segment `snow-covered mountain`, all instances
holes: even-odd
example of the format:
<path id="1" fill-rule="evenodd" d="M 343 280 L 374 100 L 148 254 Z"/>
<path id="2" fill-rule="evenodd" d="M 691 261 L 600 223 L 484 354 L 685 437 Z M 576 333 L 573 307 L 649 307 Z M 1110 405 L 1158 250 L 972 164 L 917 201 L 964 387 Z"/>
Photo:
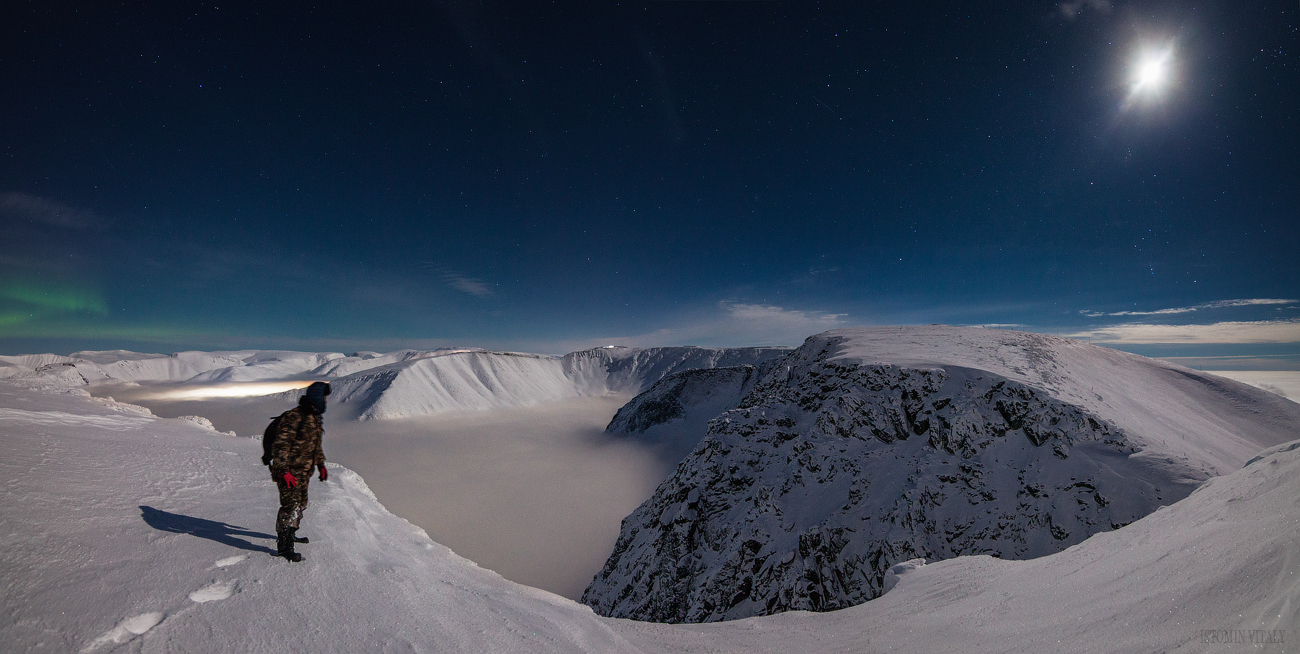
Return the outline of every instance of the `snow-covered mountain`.
<path id="1" fill-rule="evenodd" d="M 384 419 L 426 415 L 448 411 L 473 410 L 527 406 L 579 396 L 579 388 L 564 374 L 560 360 L 553 357 L 503 352 L 473 351 L 411 358 L 343 376 L 331 381 L 332 389 L 331 400 L 360 419 Z"/>
<path id="2" fill-rule="evenodd" d="M 440 412 L 529 406 L 571 397 L 611 394 L 634 394 L 666 375 L 684 370 L 761 363 L 789 353 L 785 348 L 712 349 L 692 347 L 670 347 L 645 349 L 617 347 L 580 351 L 561 357 L 466 348 L 445 348 L 431 351 L 405 350 L 383 354 L 364 352 L 351 354 L 263 351 L 183 352 L 169 355 L 116 351 L 77 352 L 70 356 L 30 355 L 0 357 L 0 377 L 49 377 L 55 374 L 70 384 L 147 383 L 223 384 L 288 380 L 330 380 L 334 386 L 332 400 L 358 419 L 383 419 L 426 415 Z"/>
<path id="3" fill-rule="evenodd" d="M 721 407 L 696 447 L 650 498 L 625 520 L 615 549 L 582 598 L 601 615 L 664 622 L 701 622 L 765 615 L 795 609 L 823 611 L 856 605 L 882 593 L 890 566 L 912 558 L 943 559 L 976 553 L 1023 560 L 1059 552 L 1099 532 L 1115 529 L 1187 496 L 1204 479 L 1236 469 L 1259 450 L 1300 434 L 1300 405 L 1255 388 L 1149 359 L 1054 337 L 983 329 L 934 326 L 840 330 L 816 336 L 761 375 L 748 366 L 666 377 L 619 412 L 609 428 L 653 439 L 657 431 L 684 438 L 680 428 Z"/>
<path id="4" fill-rule="evenodd" d="M 782 348 L 709 349 L 689 347 L 643 348 L 604 348 L 571 353 L 561 358 L 509 352 L 469 351 L 436 352 L 423 356 L 415 356 L 336 378 L 331 399 L 343 405 L 360 419 L 382 419 L 426 415 L 440 412 L 530 406 L 572 397 L 635 392 L 669 374 L 684 370 L 762 361 L 782 356 L 790 351 Z"/>
<path id="5" fill-rule="evenodd" d="M 304 523 L 306 561 L 295 565 L 269 556 L 276 492 L 259 460 L 258 442 L 219 434 L 194 421 L 158 419 L 138 407 L 93 398 L 51 376 L 0 380 L 0 523 L 6 526 L 0 551 L 0 641 L 11 651 L 152 652 L 242 651 L 250 653 L 396 651 L 479 652 L 748 652 L 1005 652 L 1294 651 L 1300 635 L 1300 536 L 1300 440 L 1260 453 L 1243 469 L 1209 480 L 1192 495 L 1114 532 L 1101 533 L 1060 553 L 1022 562 L 973 555 L 925 565 L 899 566 L 893 590 L 873 601 L 832 613 L 792 612 L 748 620 L 700 625 L 668 625 L 602 618 L 577 603 L 505 580 L 454 554 L 379 505 L 357 474 L 331 463 L 330 482 L 312 482 L 312 503 Z"/>

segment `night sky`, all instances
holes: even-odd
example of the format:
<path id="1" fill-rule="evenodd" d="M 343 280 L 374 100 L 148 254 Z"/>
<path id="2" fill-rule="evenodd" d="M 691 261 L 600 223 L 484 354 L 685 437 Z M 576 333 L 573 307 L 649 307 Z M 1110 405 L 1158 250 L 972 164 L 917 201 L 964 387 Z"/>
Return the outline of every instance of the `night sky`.
<path id="1" fill-rule="evenodd" d="M 559 353 L 593 345 L 794 345 L 813 333 L 848 325 L 932 323 L 991 325 L 1077 336 L 1150 354 L 1298 357 L 1300 324 L 1300 3 L 1290 2 L 659 2 L 75 3 L 14 0 L 0 11 L 0 352 L 278 348 L 343 351 L 460 345 Z"/>

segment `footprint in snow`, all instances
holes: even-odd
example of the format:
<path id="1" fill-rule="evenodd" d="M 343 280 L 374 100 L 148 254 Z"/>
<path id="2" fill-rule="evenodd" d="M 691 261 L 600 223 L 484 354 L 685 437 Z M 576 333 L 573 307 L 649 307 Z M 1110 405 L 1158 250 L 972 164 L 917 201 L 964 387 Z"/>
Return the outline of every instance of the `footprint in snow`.
<path id="1" fill-rule="evenodd" d="M 189 594 L 189 599 L 194 602 L 199 603 L 203 603 L 222 600 L 226 599 L 233 595 L 236 583 L 234 580 L 226 582 L 215 582 L 203 588 Z"/>
<path id="2" fill-rule="evenodd" d="M 215 562 L 215 567 L 222 568 L 234 565 L 241 562 L 246 559 L 249 555 L 237 555 L 221 559 Z"/>
<path id="3" fill-rule="evenodd" d="M 81 650 L 83 652 L 89 652 L 106 645 L 117 645 L 128 641 L 148 631 L 161 622 L 164 616 L 163 612 L 149 612 L 125 619 L 120 622 L 112 629 L 101 635 Z"/>

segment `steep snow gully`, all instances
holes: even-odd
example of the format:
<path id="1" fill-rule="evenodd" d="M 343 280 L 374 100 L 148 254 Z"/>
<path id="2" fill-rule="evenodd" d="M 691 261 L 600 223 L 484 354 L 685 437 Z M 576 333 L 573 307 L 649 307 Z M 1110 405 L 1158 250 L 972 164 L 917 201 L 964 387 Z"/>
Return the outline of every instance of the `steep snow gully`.
<path id="1" fill-rule="evenodd" d="M 813 336 L 798 350 L 602 349 L 557 358 L 470 351 L 378 354 L 188 353 L 167 357 L 120 352 L 0 357 L 0 468 L 3 472 L 0 641 L 17 651 L 736 651 L 1223 651 L 1295 651 L 1300 614 L 1300 454 L 1300 405 L 1251 387 L 1164 363 L 1057 338 L 1013 332 L 934 326 L 843 330 Z M 142 408 L 87 396 L 86 385 L 128 379 L 161 382 L 328 378 L 353 394 L 353 416 L 366 419 L 546 402 L 555 397 L 644 390 L 611 420 L 609 431 L 684 455 L 673 474 L 625 521 L 613 554 L 581 604 L 504 580 L 431 541 L 424 532 L 383 509 L 359 477 L 343 468 L 312 488 L 312 539 L 305 564 L 292 567 L 267 555 L 272 539 L 253 517 L 274 513 L 274 487 L 259 464 L 257 442 L 220 433 L 202 419 L 159 419 Z"/>

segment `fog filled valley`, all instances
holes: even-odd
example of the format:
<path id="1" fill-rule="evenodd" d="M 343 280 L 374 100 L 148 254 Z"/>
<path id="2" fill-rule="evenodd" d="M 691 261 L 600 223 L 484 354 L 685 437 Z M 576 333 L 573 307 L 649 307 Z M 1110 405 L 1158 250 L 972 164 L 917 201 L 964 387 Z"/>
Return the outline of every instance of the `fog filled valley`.
<path id="1" fill-rule="evenodd" d="M 326 651 L 942 651 L 1060 650 L 1213 649 L 1210 633 L 1252 634 L 1264 651 L 1291 651 L 1300 603 L 1300 508 L 1293 500 L 1300 462 L 1300 406 L 1286 399 L 1294 373 L 1232 372 L 1238 381 L 1067 339 L 986 329 L 931 326 L 837 330 L 812 336 L 799 348 L 600 348 L 558 357 L 474 349 L 347 354 L 256 351 L 152 355 L 117 351 L 0 357 L 0 428 L 7 450 L 4 522 L 15 526 L 3 562 L 10 619 L 0 631 L 11 642 L 83 650 L 199 650 L 199 633 L 246 651 L 274 651 L 286 641 L 259 625 L 246 643 L 240 616 L 266 613 L 286 586 L 313 597 L 288 619 L 331 636 Z M 303 529 L 307 561 L 296 566 L 265 555 L 276 502 L 274 485 L 258 461 L 260 432 L 314 379 L 331 382 L 324 443 L 331 480 L 313 481 Z M 56 591 L 83 578 L 101 579 L 84 598 L 63 597 Z"/>
<path id="2" fill-rule="evenodd" d="M 328 459 L 359 472 L 386 508 L 426 530 L 434 540 L 513 581 L 544 589 L 577 600 L 614 545 L 620 520 L 645 500 L 671 467 L 652 447 L 606 435 L 605 426 L 629 396 L 613 395 L 606 397 L 572 398 L 546 405 L 374 421 L 347 420 L 343 411 L 326 411 L 324 446 Z M 128 387 L 112 384 L 91 388 L 92 393 L 149 407 L 158 416 L 204 415 L 221 431 L 233 431 L 242 436 L 261 433 L 272 416 L 293 406 L 292 400 L 227 397 L 182 401 L 163 399 L 176 390 L 172 384 Z"/>

